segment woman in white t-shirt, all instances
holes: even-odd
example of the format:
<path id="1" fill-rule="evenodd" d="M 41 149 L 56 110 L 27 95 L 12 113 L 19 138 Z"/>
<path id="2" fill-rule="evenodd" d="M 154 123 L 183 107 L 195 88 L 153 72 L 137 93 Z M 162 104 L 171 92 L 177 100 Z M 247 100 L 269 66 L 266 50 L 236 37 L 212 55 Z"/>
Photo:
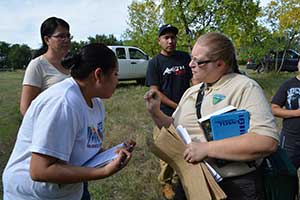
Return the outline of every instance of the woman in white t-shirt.
<path id="1" fill-rule="evenodd" d="M 32 101 L 40 93 L 54 84 L 63 80 L 69 76 L 69 70 L 64 68 L 61 63 L 61 62 L 64 57 L 68 52 L 70 48 L 71 42 L 70 43 L 71 36 L 69 32 L 70 27 L 68 23 L 62 19 L 54 17 L 50 17 L 43 22 L 40 29 L 42 42 L 42 46 L 37 52 L 34 59 L 30 62 L 26 70 L 23 82 L 23 86 L 21 95 L 20 106 L 20 111 L 22 115 L 24 115 Z"/>
<path id="2" fill-rule="evenodd" d="M 58 83 L 41 93 L 31 104 L 24 116 L 13 151 L 5 168 L 2 178 L 3 182 L 4 200 L 35 200 L 39 199 L 74 200 L 80 200 L 83 193 L 83 182 L 105 178 L 114 174 L 126 166 L 132 156 L 131 151 L 136 142 L 131 141 L 127 142 L 124 148 L 117 150 L 117 157 L 105 166 L 95 168 L 85 166 L 86 161 L 93 157 L 101 150 L 104 136 L 104 121 L 105 113 L 104 106 L 101 99 L 111 97 L 118 83 L 118 65 L 116 57 L 112 50 L 102 44 L 89 44 L 81 49 L 79 53 L 69 57 L 65 60 L 63 64 L 71 69 L 71 77 L 64 80 Z"/>

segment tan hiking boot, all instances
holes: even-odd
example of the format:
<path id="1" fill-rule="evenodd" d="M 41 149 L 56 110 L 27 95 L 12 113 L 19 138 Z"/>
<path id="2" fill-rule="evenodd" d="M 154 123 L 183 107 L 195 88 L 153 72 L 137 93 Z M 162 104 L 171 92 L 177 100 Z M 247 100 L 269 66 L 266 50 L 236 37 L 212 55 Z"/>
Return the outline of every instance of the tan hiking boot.
<path id="1" fill-rule="evenodd" d="M 170 200 L 172 200 L 174 198 L 175 194 L 174 190 L 173 189 L 171 184 L 166 183 L 162 188 L 162 192 L 165 199 Z"/>

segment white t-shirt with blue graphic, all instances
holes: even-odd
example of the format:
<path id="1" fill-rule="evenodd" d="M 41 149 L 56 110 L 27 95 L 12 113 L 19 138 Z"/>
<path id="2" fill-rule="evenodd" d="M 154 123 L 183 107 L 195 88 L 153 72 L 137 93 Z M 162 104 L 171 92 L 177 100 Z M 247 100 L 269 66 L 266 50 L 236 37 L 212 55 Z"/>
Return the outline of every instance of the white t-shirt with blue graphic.
<path id="1" fill-rule="evenodd" d="M 4 200 L 33 199 L 41 199 L 46 200 L 50 199 L 63 200 L 73 200 L 80 199 L 83 191 L 83 187 L 82 183 L 72 184 L 60 184 L 41 182 L 36 182 L 32 180 L 29 173 L 30 161 L 32 152 L 43 154 L 57 158 L 71 165 L 79 166 L 99 151 L 102 145 L 104 132 L 103 125 L 105 114 L 103 103 L 99 98 L 92 99 L 93 104 L 92 108 L 87 105 L 83 97 L 79 87 L 73 78 L 69 78 L 53 86 L 38 96 L 32 103 L 25 115 L 19 131 L 15 146 L 2 176 L 4 193 Z"/>

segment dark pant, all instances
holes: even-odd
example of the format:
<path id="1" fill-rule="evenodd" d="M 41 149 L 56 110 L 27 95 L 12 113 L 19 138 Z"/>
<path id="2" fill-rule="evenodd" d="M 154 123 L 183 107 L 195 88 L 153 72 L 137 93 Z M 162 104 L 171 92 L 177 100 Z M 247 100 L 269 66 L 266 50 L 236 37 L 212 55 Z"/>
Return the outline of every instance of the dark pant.
<path id="1" fill-rule="evenodd" d="M 263 178 L 262 174 L 261 169 L 258 169 L 253 172 L 248 173 L 248 174 L 236 177 L 229 178 L 225 178 L 220 182 L 218 183 L 227 196 L 227 200 L 264 200 L 264 191 Z M 181 182 L 179 182 L 175 189 L 175 195 L 174 200 L 186 200 L 186 198 Z"/>
<path id="2" fill-rule="evenodd" d="M 184 190 L 180 180 L 178 180 L 178 182 L 175 186 L 175 195 L 173 199 L 174 200 L 187 200 L 187 198 L 186 198 Z"/>
<path id="3" fill-rule="evenodd" d="M 88 190 L 88 182 L 83 182 L 83 194 L 81 200 L 90 200 L 91 198 L 90 199 L 90 194 Z"/>
<path id="4" fill-rule="evenodd" d="M 286 152 L 288 156 L 295 166 L 297 168 L 299 168 L 300 164 L 300 134 L 293 134 L 286 132 L 282 130 L 281 132 L 280 139 L 280 145 Z"/>
<path id="5" fill-rule="evenodd" d="M 227 196 L 227 200 L 263 200 L 264 198 L 264 190 L 263 177 L 261 169 L 258 169 L 253 172 L 248 173 L 248 174 L 236 177 L 228 178 L 224 178 L 219 184 Z"/>

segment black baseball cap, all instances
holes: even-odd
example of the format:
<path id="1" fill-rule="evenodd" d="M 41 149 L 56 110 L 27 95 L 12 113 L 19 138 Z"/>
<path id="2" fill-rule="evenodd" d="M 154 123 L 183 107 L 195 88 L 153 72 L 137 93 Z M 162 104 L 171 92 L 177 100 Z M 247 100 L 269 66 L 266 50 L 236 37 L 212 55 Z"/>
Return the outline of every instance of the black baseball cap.
<path id="1" fill-rule="evenodd" d="M 176 36 L 178 32 L 178 29 L 170 24 L 166 24 L 162 26 L 159 28 L 158 35 L 159 38 L 160 36 L 166 34 L 164 33 L 170 32 L 174 33 Z"/>

